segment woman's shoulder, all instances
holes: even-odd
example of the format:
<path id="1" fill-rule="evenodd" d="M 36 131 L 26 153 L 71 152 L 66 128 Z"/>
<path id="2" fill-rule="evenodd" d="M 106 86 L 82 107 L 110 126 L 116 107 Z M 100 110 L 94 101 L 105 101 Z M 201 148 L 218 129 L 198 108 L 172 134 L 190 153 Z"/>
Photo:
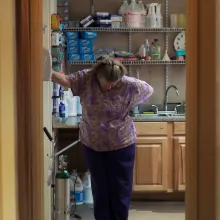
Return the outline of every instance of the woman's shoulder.
<path id="1" fill-rule="evenodd" d="M 128 76 L 124 76 L 122 80 L 123 84 L 132 86 L 133 85 L 134 86 L 140 82 L 142 81 L 138 79 L 137 78 Z"/>

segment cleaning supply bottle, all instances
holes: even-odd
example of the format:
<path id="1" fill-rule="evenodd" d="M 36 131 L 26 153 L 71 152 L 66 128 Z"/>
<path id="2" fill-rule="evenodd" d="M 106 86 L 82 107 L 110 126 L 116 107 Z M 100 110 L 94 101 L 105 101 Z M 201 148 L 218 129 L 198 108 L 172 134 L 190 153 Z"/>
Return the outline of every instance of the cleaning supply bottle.
<path id="1" fill-rule="evenodd" d="M 84 201 L 83 199 L 84 204 L 91 205 L 93 204 L 93 197 L 91 185 L 91 176 L 89 171 L 87 172 L 86 172 L 82 181 L 83 185 L 84 195 Z"/>
<path id="2" fill-rule="evenodd" d="M 77 96 L 77 115 L 82 115 L 82 107 L 81 103 L 80 98 L 81 97 Z"/>
<path id="3" fill-rule="evenodd" d="M 154 41 L 151 48 L 151 54 L 152 60 L 161 60 L 161 46 L 159 44 L 158 39 L 154 39 Z"/>
<path id="4" fill-rule="evenodd" d="M 68 101 L 69 95 L 68 91 L 64 91 L 64 101 L 63 99 L 65 106 L 65 110 L 66 108 L 65 113 L 66 118 L 70 117 L 69 116 L 69 108 Z"/>
<path id="5" fill-rule="evenodd" d="M 151 11 L 150 4 L 147 4 L 146 7 L 147 14 L 146 15 L 146 28 L 150 28 L 150 17 Z"/>
<path id="6" fill-rule="evenodd" d="M 139 49 L 139 53 L 140 59 L 141 59 L 144 60 L 142 59 L 146 60 L 146 50 L 145 45 L 141 45 L 141 47 Z"/>
<path id="7" fill-rule="evenodd" d="M 139 6 L 138 5 L 135 0 L 131 0 L 131 2 L 129 6 L 128 7 L 126 15 L 127 17 L 127 27 L 130 28 L 140 28 L 141 26 L 141 10 Z"/>
<path id="8" fill-rule="evenodd" d="M 71 194 L 70 198 L 71 204 L 82 205 L 83 203 L 83 187 L 82 182 L 76 171 L 77 170 L 73 170 L 72 175 L 71 173 L 70 190 L 70 196 Z"/>
<path id="9" fill-rule="evenodd" d="M 121 26 L 124 27 L 126 26 L 126 13 L 128 9 L 129 4 L 128 6 L 128 1 L 126 0 L 124 0 L 118 11 L 118 14 L 122 16 L 122 22 Z"/>
<path id="10" fill-rule="evenodd" d="M 161 13 L 161 4 L 157 4 L 156 7 L 156 24 L 157 28 L 163 28 L 163 17 Z"/>
<path id="11" fill-rule="evenodd" d="M 151 60 L 151 50 L 150 45 L 148 39 L 146 39 L 145 47 L 146 51 L 146 58 L 147 60 Z"/>
<path id="12" fill-rule="evenodd" d="M 141 15 L 141 27 L 144 28 L 146 27 L 146 15 L 147 13 L 144 5 L 142 0 L 138 0 L 138 5 L 140 9 Z"/>
<path id="13" fill-rule="evenodd" d="M 71 89 L 68 89 L 68 97 L 67 95 L 68 99 L 67 97 L 68 109 L 68 114 L 70 117 L 75 116 L 77 116 L 77 99 L 76 95 L 75 98 L 72 94 Z"/>
<path id="14" fill-rule="evenodd" d="M 59 117 L 63 119 L 66 118 L 66 111 L 67 111 L 64 100 L 64 93 L 61 88 L 60 93 L 60 97 L 59 112 Z"/>
<path id="15" fill-rule="evenodd" d="M 148 28 L 157 28 L 157 19 L 155 11 L 155 6 L 156 8 L 157 3 L 153 3 L 149 4 L 149 12 L 147 18 L 147 22 Z"/>

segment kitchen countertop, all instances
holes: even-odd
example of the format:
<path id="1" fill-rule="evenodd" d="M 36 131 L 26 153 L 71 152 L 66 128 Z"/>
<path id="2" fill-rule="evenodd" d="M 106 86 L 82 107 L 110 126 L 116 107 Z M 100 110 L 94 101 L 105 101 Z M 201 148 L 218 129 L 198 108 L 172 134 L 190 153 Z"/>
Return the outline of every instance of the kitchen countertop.
<path id="1" fill-rule="evenodd" d="M 66 119 L 62 119 L 53 117 L 53 128 L 56 129 L 75 129 L 79 128 L 79 124 L 80 122 L 81 116 L 78 116 L 74 117 L 69 117 Z M 145 117 L 132 117 L 135 122 L 176 122 L 174 121 L 180 122 L 184 122 L 185 120 L 185 116 L 147 116 Z"/>

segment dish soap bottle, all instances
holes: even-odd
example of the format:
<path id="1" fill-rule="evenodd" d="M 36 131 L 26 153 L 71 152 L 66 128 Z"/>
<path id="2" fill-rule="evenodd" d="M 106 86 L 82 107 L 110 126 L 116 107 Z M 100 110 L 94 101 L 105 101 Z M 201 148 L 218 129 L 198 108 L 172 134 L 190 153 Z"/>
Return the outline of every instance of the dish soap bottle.
<path id="1" fill-rule="evenodd" d="M 158 39 L 154 39 L 154 41 L 152 45 L 151 52 L 152 61 L 153 60 L 161 60 L 161 46 L 159 44 Z"/>
<path id="2" fill-rule="evenodd" d="M 128 6 L 128 1 L 126 0 L 124 0 L 118 11 L 118 14 L 122 16 L 122 22 L 121 26 L 124 27 L 126 26 L 126 13 L 128 9 L 129 4 Z"/>
<path id="3" fill-rule="evenodd" d="M 130 28 L 140 28 L 141 26 L 141 10 L 140 8 L 136 2 L 136 0 L 131 0 L 131 2 L 129 6 L 126 14 L 127 16 L 127 27 Z"/>

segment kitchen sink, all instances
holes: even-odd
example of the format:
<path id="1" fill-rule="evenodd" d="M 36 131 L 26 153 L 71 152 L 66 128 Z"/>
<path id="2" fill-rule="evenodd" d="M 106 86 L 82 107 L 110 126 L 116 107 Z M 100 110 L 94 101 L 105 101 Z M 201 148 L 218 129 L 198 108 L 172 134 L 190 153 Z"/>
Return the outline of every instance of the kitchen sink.
<path id="1" fill-rule="evenodd" d="M 134 117 L 138 119 L 150 119 L 162 117 L 168 117 L 172 118 L 185 117 L 185 114 L 181 113 L 177 113 L 174 111 L 158 111 L 158 113 L 156 114 L 136 114 Z"/>

